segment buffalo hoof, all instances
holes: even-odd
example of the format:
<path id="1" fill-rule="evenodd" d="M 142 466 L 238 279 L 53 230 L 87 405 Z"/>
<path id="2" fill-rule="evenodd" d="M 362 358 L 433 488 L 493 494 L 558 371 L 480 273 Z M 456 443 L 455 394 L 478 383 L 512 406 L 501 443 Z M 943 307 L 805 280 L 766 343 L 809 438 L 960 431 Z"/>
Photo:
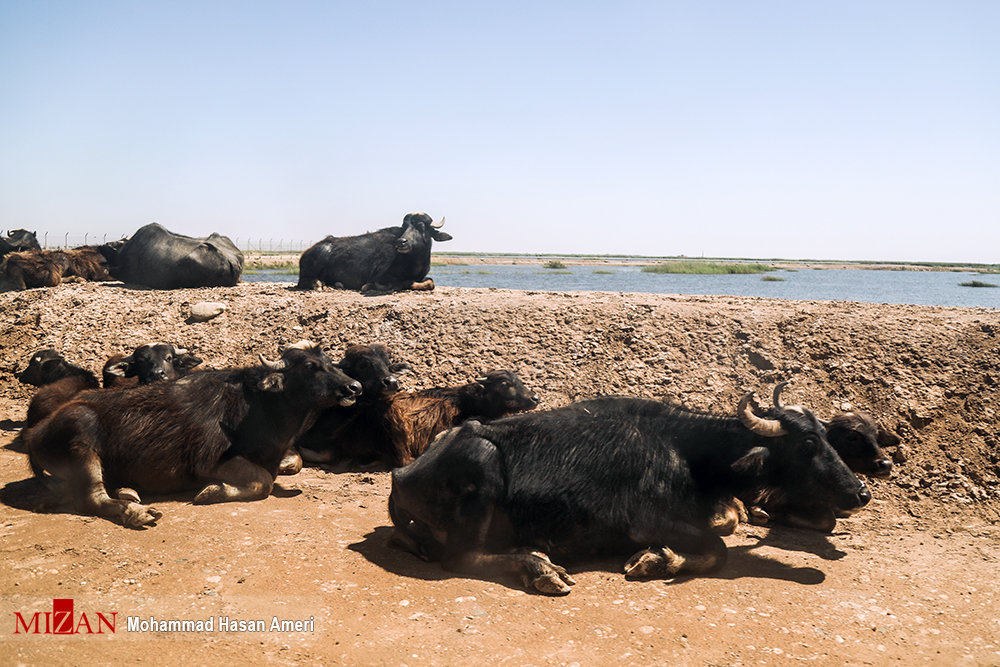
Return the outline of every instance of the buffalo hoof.
<path id="1" fill-rule="evenodd" d="M 771 518 L 767 511 L 758 506 L 753 506 L 748 509 L 748 520 L 752 525 L 765 526 L 769 524 L 771 520 Z"/>
<path id="2" fill-rule="evenodd" d="M 197 494 L 193 500 L 193 504 L 211 504 L 225 502 L 230 499 L 230 495 L 227 491 L 224 484 L 215 483 L 206 486 Z"/>
<path id="3" fill-rule="evenodd" d="M 124 487 L 116 490 L 115 497 L 118 499 L 140 504 L 141 500 L 137 492 L 130 488 Z"/>
<path id="4" fill-rule="evenodd" d="M 129 502 L 124 511 L 122 517 L 122 522 L 125 527 L 136 529 L 144 527 L 153 524 L 162 517 L 162 512 L 150 506 L 146 506 L 133 502 Z"/>
<path id="5" fill-rule="evenodd" d="M 632 556 L 625 564 L 624 571 L 626 578 L 631 579 L 666 578 L 670 578 L 678 572 L 684 563 L 684 559 L 669 549 L 664 547 L 657 549 L 647 549 Z"/>
<path id="6" fill-rule="evenodd" d="M 435 282 L 429 278 L 421 282 L 415 282 L 411 284 L 410 289 L 416 291 L 433 291 L 435 288 Z"/>
<path id="7" fill-rule="evenodd" d="M 280 475 L 294 475 L 301 471 L 303 464 L 302 457 L 296 452 L 289 452 L 282 460 L 279 466 L 278 473 Z"/>
<path id="8" fill-rule="evenodd" d="M 533 551 L 526 554 L 530 560 L 526 563 L 526 571 L 524 575 L 524 583 L 526 587 L 547 595 L 567 595 L 571 590 L 570 586 L 575 585 L 575 581 L 562 566 L 553 564 L 545 553 Z"/>
<path id="9" fill-rule="evenodd" d="M 709 520 L 709 530 L 716 535 L 725 536 L 732 535 L 740 522 L 745 522 L 749 519 L 744 504 L 739 500 L 734 498 L 731 502 L 722 506 Z"/>

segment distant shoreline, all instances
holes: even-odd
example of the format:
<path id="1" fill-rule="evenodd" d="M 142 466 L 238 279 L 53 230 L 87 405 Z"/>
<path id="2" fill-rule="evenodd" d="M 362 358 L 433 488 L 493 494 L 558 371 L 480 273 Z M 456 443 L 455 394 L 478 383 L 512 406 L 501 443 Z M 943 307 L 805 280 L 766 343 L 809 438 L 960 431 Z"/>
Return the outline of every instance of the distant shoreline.
<path id="1" fill-rule="evenodd" d="M 943 271 L 981 273 L 1000 273 L 1000 264 L 975 264 L 919 262 L 808 260 L 732 258 L 616 256 L 486 253 L 452 253 L 444 252 L 432 254 L 432 265 L 444 266 L 479 265 L 541 265 L 556 259 L 566 265 L 625 266 L 647 265 L 674 261 L 726 263 L 738 263 L 751 262 L 771 265 L 776 269 L 805 269 L 909 271 Z M 275 265 L 296 266 L 301 253 L 276 251 L 244 251 L 245 265 L 248 269 Z"/>

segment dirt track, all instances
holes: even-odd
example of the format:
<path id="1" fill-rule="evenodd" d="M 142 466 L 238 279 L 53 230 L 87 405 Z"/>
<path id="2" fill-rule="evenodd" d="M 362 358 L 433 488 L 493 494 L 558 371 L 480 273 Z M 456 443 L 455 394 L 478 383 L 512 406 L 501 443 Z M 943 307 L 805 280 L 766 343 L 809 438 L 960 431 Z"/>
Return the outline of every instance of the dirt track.
<path id="1" fill-rule="evenodd" d="M 870 412 L 904 439 L 892 479 L 871 482 L 876 501 L 829 536 L 778 528 L 743 527 L 730 539 L 730 563 L 715 576 L 666 582 L 626 582 L 616 561 L 578 567 L 573 593 L 557 600 L 523 593 L 514 582 L 462 579 L 387 547 L 386 474 L 337 474 L 314 468 L 280 480 L 283 489 L 262 502 L 195 507 L 184 497 L 157 502 L 165 517 L 152 529 L 133 532 L 92 517 L 30 512 L 39 495 L 21 452 L 0 448 L 4 569 L 0 577 L 0 653 L 13 663 L 202 662 L 323 662 L 343 664 L 770 664 L 804 661 L 820 664 L 1000 664 L 998 483 L 997 394 L 1000 381 L 1000 313 L 994 310 L 873 305 L 844 302 L 787 302 L 748 298 L 439 289 L 433 293 L 367 297 L 345 292 L 299 293 L 278 285 L 248 284 L 226 289 L 159 292 L 91 284 L 0 294 L 0 435 L 7 444 L 17 435 L 31 392 L 10 377 L 38 347 L 52 347 L 96 371 L 107 356 L 159 338 L 193 349 L 211 366 L 253 363 L 259 351 L 273 356 L 283 344 L 307 337 L 341 349 L 350 342 L 385 342 L 416 369 L 408 388 L 464 381 L 490 368 L 513 368 L 552 408 L 581 397 L 610 393 L 676 399 L 692 407 L 730 413 L 745 389 L 766 397 L 779 379 L 792 379 L 787 395 L 826 416 L 850 405 Z M 119 612 L 114 636 L 14 636 L 14 614 L 50 610 L 53 597 L 75 598 L 77 612 Z M 125 617 L 216 621 L 211 633 L 146 633 L 126 631 Z M 311 632 L 223 632 L 218 617 L 314 621 Z M 227 313 L 207 323 L 185 324 L 189 306 L 199 301 L 224 301 Z"/>

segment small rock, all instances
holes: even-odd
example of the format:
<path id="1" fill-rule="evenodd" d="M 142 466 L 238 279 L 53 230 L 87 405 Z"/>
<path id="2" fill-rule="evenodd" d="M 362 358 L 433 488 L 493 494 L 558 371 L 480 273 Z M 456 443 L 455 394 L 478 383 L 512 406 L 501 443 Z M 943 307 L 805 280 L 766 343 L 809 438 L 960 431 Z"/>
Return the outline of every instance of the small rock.
<path id="1" fill-rule="evenodd" d="M 226 309 L 226 304 L 218 302 L 200 302 L 192 305 L 190 310 L 189 321 L 194 322 L 203 322 L 208 321 L 222 314 Z"/>

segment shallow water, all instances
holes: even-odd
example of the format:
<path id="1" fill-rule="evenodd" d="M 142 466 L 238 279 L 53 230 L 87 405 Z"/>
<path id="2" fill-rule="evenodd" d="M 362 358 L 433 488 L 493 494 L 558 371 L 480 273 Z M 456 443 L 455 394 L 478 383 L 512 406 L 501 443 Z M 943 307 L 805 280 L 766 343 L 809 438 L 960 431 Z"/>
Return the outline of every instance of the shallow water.
<path id="1" fill-rule="evenodd" d="M 643 273 L 640 266 L 571 265 L 559 271 L 526 264 L 514 265 L 434 266 L 429 274 L 439 286 L 528 290 L 638 292 L 695 295 L 729 295 L 801 300 L 842 300 L 879 303 L 1000 308 L 1000 288 L 972 288 L 959 285 L 972 280 L 1000 284 L 1000 276 L 964 272 L 825 269 L 776 270 L 764 275 L 782 279 L 778 281 L 762 280 L 762 274 L 740 275 L 704 275 Z M 295 276 L 266 272 L 242 276 L 245 282 L 295 282 Z"/>

